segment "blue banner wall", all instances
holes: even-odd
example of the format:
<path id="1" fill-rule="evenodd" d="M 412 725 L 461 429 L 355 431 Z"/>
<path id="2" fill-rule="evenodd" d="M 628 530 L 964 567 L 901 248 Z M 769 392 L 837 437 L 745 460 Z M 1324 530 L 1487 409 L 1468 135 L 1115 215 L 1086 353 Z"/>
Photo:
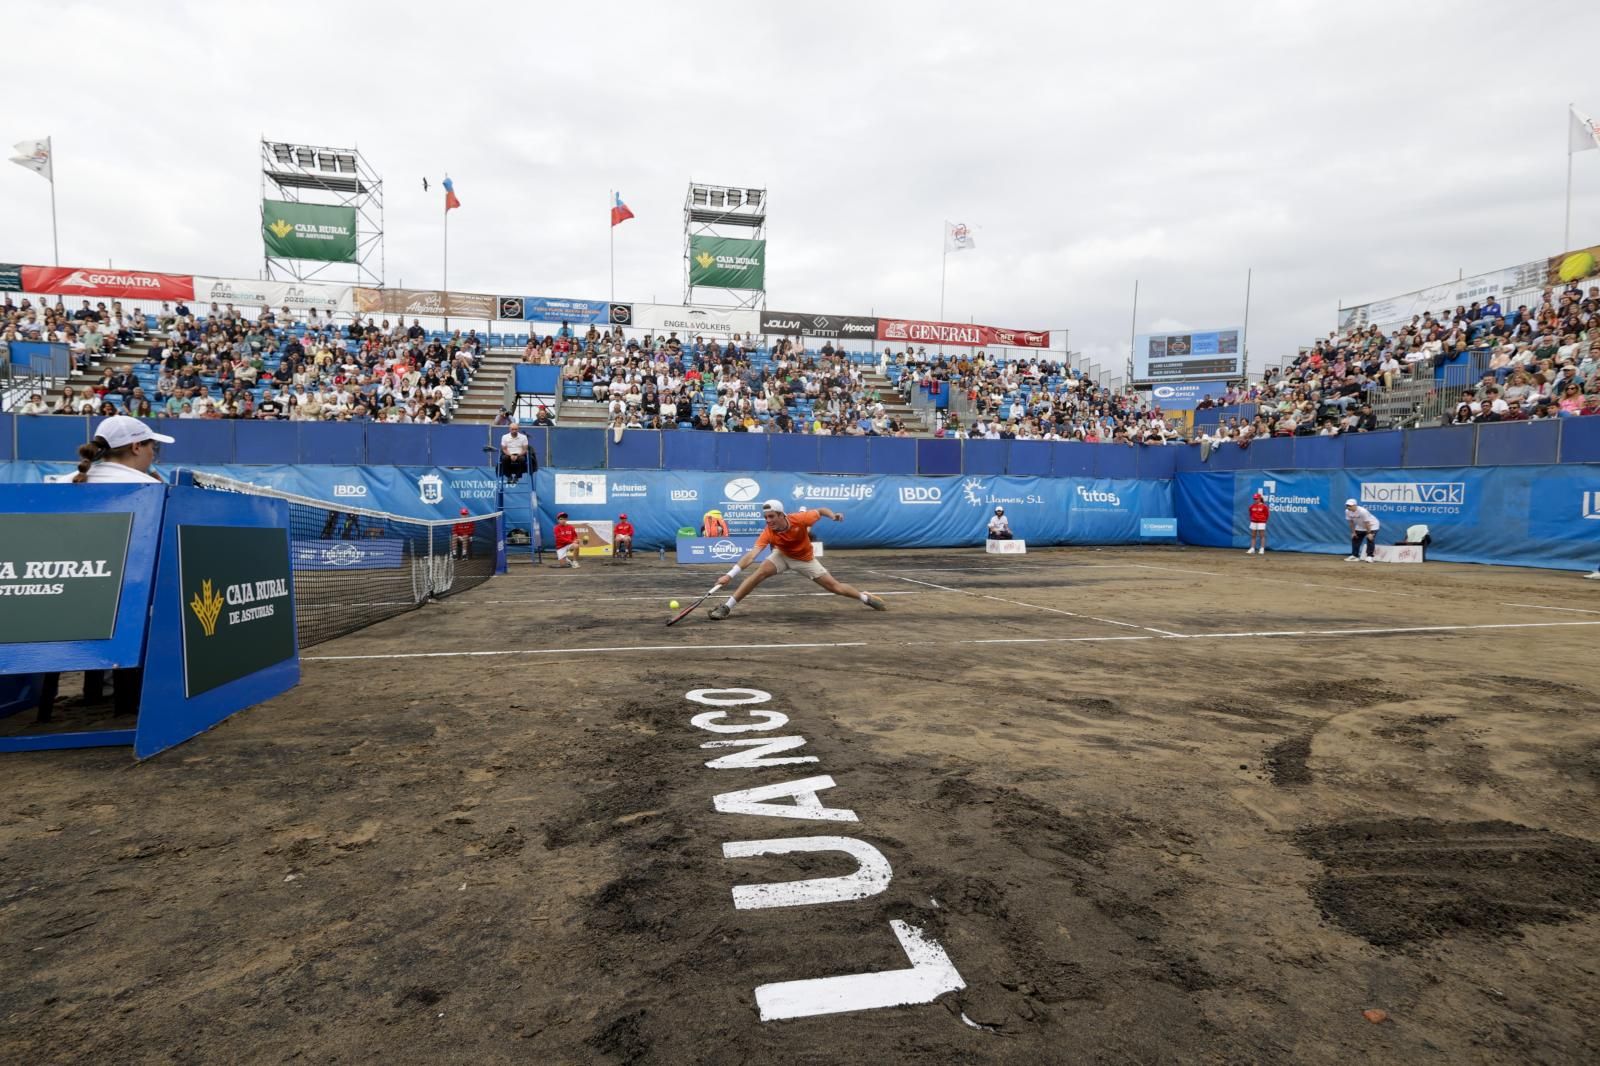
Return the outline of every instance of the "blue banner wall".
<path id="1" fill-rule="evenodd" d="M 762 528 L 761 503 L 768 498 L 779 498 L 790 511 L 827 507 L 847 515 L 843 523 L 824 522 L 817 527 L 816 538 L 834 547 L 939 547 L 980 544 L 995 506 L 1004 506 L 1014 532 L 1034 545 L 1138 543 L 1140 518 L 1172 517 L 1171 482 L 1119 479 L 1006 477 L 1002 476 L 942 477 L 864 475 L 847 477 L 770 472 L 664 471 L 566 471 L 541 468 L 536 477 L 542 531 L 548 542 L 555 513 L 565 510 L 574 521 L 611 520 L 626 512 L 637 530 L 636 542 L 641 549 L 674 544 L 679 527 L 700 528 L 706 511 L 719 509 L 734 535 L 756 534 Z"/>
<path id="2" fill-rule="evenodd" d="M 1446 561 L 1586 570 L 1600 564 L 1600 472 L 1590 466 L 1524 466 L 1496 468 L 1363 469 L 1316 471 L 1246 471 L 1176 474 L 1173 500 L 1182 541 L 1191 544 L 1242 548 L 1248 544 L 1247 508 L 1253 493 L 1260 490 L 1271 508 L 1269 546 L 1286 550 L 1347 555 L 1350 541 L 1343 503 L 1355 497 L 1380 520 L 1379 544 L 1393 544 L 1403 540 L 1408 526 L 1426 524 L 1432 539 L 1428 558 Z"/>

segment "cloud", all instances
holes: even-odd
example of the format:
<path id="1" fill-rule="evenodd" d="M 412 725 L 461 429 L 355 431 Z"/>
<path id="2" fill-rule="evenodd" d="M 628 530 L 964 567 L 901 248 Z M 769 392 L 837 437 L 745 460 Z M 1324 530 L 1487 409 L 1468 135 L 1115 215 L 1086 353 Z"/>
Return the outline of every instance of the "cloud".
<path id="1" fill-rule="evenodd" d="M 1242 324 L 1246 271 L 1253 271 L 1248 345 L 1254 367 L 1279 359 L 1332 327 L 1338 307 L 1556 253 L 1562 237 L 1566 101 L 1600 111 L 1589 54 L 1600 12 L 1581 6 L 1543 17 L 1536 76 L 1462 75 L 1461 60 L 1504 38 L 1504 8 L 1481 3 L 1180 5 L 819 4 L 731 9 L 726 5 L 278 4 L 266 21 L 250 6 L 19 1 L 8 14 L 37 40 L 72 38 L 69 78 L 51 48 L 16 47 L 8 59 L 13 84 L 33 87 L 10 121 L 12 138 L 55 136 L 63 262 L 252 277 L 260 270 L 258 137 L 359 148 L 384 178 L 384 272 L 389 283 L 434 288 L 443 277 L 443 193 L 419 187 L 450 172 L 465 206 L 450 216 L 450 285 L 474 291 L 604 299 L 610 292 L 612 237 L 618 298 L 669 301 L 683 297 L 682 204 L 690 179 L 770 189 L 769 306 L 790 310 L 934 317 L 943 301 L 947 318 L 1023 328 L 1070 328 L 1072 346 L 1113 362 L 1126 350 L 1137 279 L 1140 331 L 1173 322 L 1198 329 Z M 48 188 L 14 166 L 1 177 L 8 261 L 49 262 Z M 1573 244 L 1600 243 L 1600 151 L 1574 158 Z M 940 263 L 944 219 L 977 226 L 978 249 Z M 606 215 L 608 190 L 620 188 L 638 217 L 612 233 Z"/>

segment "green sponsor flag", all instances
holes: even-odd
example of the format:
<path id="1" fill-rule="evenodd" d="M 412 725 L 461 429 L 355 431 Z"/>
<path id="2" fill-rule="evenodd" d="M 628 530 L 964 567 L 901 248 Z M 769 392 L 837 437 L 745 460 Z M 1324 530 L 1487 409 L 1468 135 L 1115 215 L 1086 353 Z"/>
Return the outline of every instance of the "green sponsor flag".
<path id="1" fill-rule="evenodd" d="M 337 262 L 354 262 L 357 258 L 356 212 L 354 208 L 289 202 L 264 199 L 262 207 L 263 235 L 268 255 L 288 258 Z"/>
<path id="2" fill-rule="evenodd" d="M 185 693 L 189 699 L 297 655 L 287 529 L 279 528 L 178 526 L 180 587 L 184 608 L 183 642 Z"/>
<path id="3" fill-rule="evenodd" d="M 0 637 L 0 645 L 58 641 L 103 640 L 113 637 L 133 516 L 128 513 L 63 514 L 19 514 L 0 514 Z"/>
<path id="4" fill-rule="evenodd" d="M 692 235 L 690 243 L 690 285 L 732 289 L 764 290 L 765 241 Z"/>

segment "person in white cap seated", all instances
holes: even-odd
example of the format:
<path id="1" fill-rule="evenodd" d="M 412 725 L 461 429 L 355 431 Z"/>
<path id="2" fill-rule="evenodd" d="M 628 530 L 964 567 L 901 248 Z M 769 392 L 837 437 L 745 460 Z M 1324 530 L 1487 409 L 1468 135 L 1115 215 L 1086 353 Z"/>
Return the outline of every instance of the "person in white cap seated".
<path id="1" fill-rule="evenodd" d="M 92 440 L 78 448 L 79 460 L 77 474 L 71 478 L 71 483 L 158 483 L 161 479 L 150 471 L 158 459 L 160 445 L 174 443 L 174 438 L 157 433 L 139 419 L 124 414 L 105 418 L 97 427 Z"/>
<path id="2" fill-rule="evenodd" d="M 988 524 L 988 538 L 994 540 L 1012 540 L 1013 536 L 1009 523 L 1002 506 L 997 506 Z"/>
<path id="3" fill-rule="evenodd" d="M 708 616 L 713 620 L 726 619 L 737 604 L 750 594 L 763 580 L 785 571 L 798 572 L 829 592 L 857 600 L 875 610 L 884 611 L 888 608 L 881 599 L 836 580 L 815 558 L 815 550 L 810 538 L 810 527 L 823 517 L 841 523 L 845 516 L 826 507 L 786 514 L 781 500 L 771 499 L 763 503 L 762 510 L 765 527 L 752 548 L 717 582 L 717 586 L 726 586 L 740 575 L 767 546 L 772 548 L 770 556 L 752 571 L 725 602 L 711 608 Z"/>
<path id="4" fill-rule="evenodd" d="M 1365 542 L 1366 549 L 1365 562 L 1374 562 L 1375 543 L 1380 524 L 1379 520 L 1367 509 L 1359 505 L 1354 498 L 1345 501 L 1345 516 L 1349 525 L 1351 537 L 1351 553 L 1345 561 L 1363 561 L 1362 546 Z"/>

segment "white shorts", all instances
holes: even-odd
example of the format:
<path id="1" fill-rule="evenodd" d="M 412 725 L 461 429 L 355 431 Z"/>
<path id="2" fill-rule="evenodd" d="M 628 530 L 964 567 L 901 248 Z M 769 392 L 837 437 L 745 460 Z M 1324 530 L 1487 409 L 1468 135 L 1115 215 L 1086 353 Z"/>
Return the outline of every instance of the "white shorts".
<path id="1" fill-rule="evenodd" d="M 1249 527 L 1250 531 L 1266 531 L 1267 527 L 1267 523 L 1263 522 L 1250 522 Z"/>
<path id="2" fill-rule="evenodd" d="M 570 555 L 576 556 L 579 552 L 579 546 L 576 542 L 556 549 L 556 555 L 558 560 L 565 560 Z"/>
<path id="3" fill-rule="evenodd" d="M 776 550 L 771 552 L 766 561 L 775 567 L 776 573 L 780 574 L 786 571 L 793 571 L 814 581 L 828 575 L 828 571 L 818 562 L 814 560 L 808 561 L 795 560 Z"/>

